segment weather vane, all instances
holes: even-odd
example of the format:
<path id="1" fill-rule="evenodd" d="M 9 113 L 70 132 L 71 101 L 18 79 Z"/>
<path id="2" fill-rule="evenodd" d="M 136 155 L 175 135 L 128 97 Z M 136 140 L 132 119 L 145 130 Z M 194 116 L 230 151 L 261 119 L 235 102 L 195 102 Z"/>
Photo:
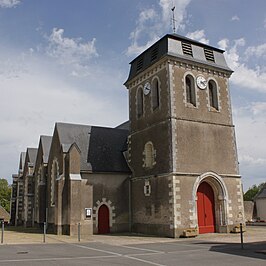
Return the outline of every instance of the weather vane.
<path id="1" fill-rule="evenodd" d="M 175 7 L 174 5 L 171 9 L 172 13 L 172 21 L 173 33 L 177 32 L 176 31 L 176 27 L 175 22 L 176 24 L 175 15 L 175 11 L 174 13 L 175 9 Z"/>

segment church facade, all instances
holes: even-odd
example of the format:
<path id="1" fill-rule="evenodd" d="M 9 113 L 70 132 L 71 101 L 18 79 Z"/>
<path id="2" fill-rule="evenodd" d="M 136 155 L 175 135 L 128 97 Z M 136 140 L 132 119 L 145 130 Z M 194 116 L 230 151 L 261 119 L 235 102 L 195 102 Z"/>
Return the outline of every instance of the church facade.
<path id="1" fill-rule="evenodd" d="M 196 234 L 215 232 L 231 232 L 240 222 L 244 222 L 244 215 L 241 178 L 239 174 L 237 153 L 228 81 L 233 71 L 227 66 L 222 50 L 195 41 L 176 34 L 167 34 L 132 61 L 129 76 L 125 84 L 129 94 L 129 122 L 114 128 L 99 127 L 61 123 L 56 123 L 53 136 L 46 138 L 46 144 L 39 145 L 34 171 L 35 203 L 32 219 L 34 224 L 42 224 L 45 220 L 49 225 L 48 229 L 58 234 L 77 234 L 78 225 L 83 235 L 89 235 L 97 233 L 124 232 L 130 231 L 140 233 L 172 237 L 185 236 L 189 233 Z M 21 178 L 16 176 L 16 183 Z"/>

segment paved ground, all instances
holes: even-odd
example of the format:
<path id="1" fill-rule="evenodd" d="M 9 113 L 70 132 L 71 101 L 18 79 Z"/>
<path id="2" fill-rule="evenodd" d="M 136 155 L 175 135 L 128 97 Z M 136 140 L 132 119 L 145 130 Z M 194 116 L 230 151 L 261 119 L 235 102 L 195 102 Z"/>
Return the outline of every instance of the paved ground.
<path id="1" fill-rule="evenodd" d="M 136 266 L 141 265 L 198 265 L 239 265 L 243 266 L 248 265 L 266 265 L 266 227 L 248 227 L 247 231 L 244 235 L 244 249 L 242 250 L 239 243 L 240 239 L 239 235 L 225 234 L 207 234 L 191 239 L 175 239 L 151 237 L 123 235 L 95 235 L 88 239 L 82 239 L 79 243 L 76 238 L 64 236 L 46 235 L 46 243 L 42 243 L 43 236 L 32 231 L 25 233 L 6 230 L 4 237 L 4 244 L 0 244 L 0 265 L 109 265 L 132 265 Z"/>

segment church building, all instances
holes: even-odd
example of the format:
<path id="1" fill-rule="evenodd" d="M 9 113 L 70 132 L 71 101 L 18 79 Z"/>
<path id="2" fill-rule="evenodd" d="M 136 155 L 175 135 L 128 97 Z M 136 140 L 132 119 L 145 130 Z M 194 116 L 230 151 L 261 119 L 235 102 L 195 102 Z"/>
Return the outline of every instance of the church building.
<path id="1" fill-rule="evenodd" d="M 223 50 L 198 42 L 176 34 L 167 34 L 137 57 L 130 64 L 130 72 L 125 84 L 129 94 L 129 121 L 115 128 L 100 127 L 62 123 L 56 123 L 53 136 L 43 138 L 39 145 L 34 173 L 35 201 L 34 211 L 32 216 L 33 224 L 41 224 L 46 220 L 50 230 L 58 234 L 77 234 L 79 225 L 82 235 L 89 235 L 98 233 L 131 232 L 171 237 L 176 237 L 216 232 L 231 232 L 239 223 L 244 222 L 244 216 L 241 177 L 239 173 L 234 124 L 233 126 L 229 86 L 229 81 L 232 71 L 226 64 Z M 46 145 L 44 156 L 44 140 Z"/>

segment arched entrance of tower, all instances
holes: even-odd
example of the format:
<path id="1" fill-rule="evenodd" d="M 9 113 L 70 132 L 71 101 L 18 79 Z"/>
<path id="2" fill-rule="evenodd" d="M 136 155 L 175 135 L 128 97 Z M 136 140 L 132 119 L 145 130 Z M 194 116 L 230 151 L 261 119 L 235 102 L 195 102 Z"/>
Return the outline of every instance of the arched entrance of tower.
<path id="1" fill-rule="evenodd" d="M 98 211 L 98 234 L 105 234 L 110 233 L 109 212 L 109 207 L 108 209 L 107 205 L 103 204 L 104 205 L 101 205 Z"/>
<path id="2" fill-rule="evenodd" d="M 197 216 L 197 224 L 200 234 L 208 233 L 221 232 L 224 227 L 228 225 L 227 219 L 227 215 L 228 193 L 224 182 L 222 178 L 217 174 L 212 172 L 207 172 L 197 178 L 195 184 L 194 182 L 193 194 L 195 198 L 195 206 L 196 208 L 195 213 Z"/>
<path id="3" fill-rule="evenodd" d="M 199 232 L 200 234 L 205 233 L 214 233 L 215 231 L 215 206 L 214 193 L 212 187 L 206 182 L 202 182 L 199 186 L 197 192 L 197 206 L 198 224 Z"/>

